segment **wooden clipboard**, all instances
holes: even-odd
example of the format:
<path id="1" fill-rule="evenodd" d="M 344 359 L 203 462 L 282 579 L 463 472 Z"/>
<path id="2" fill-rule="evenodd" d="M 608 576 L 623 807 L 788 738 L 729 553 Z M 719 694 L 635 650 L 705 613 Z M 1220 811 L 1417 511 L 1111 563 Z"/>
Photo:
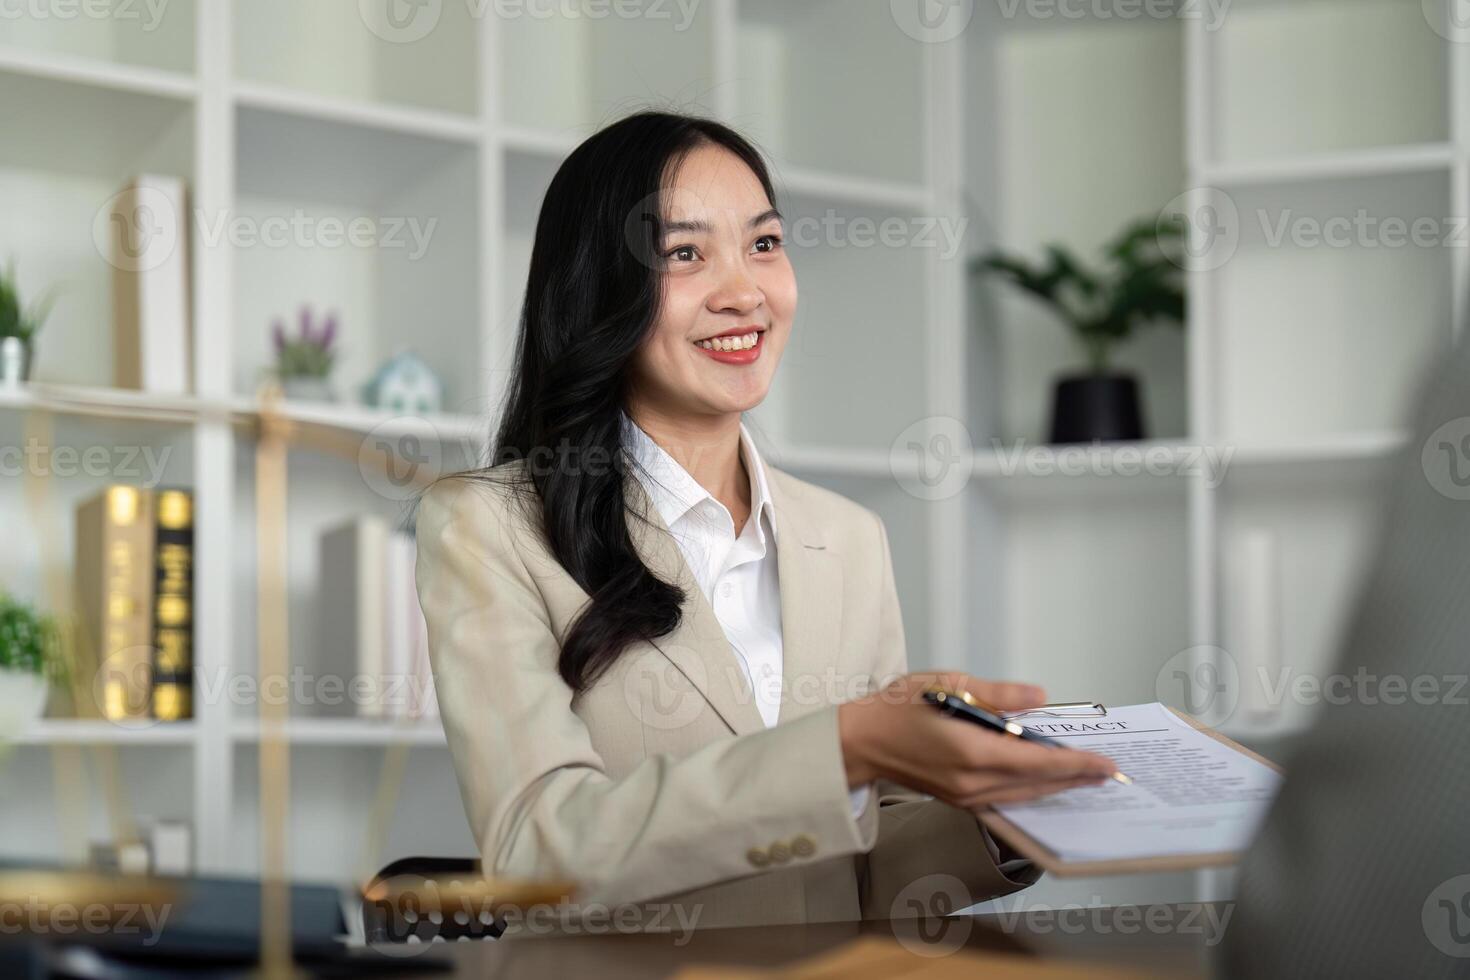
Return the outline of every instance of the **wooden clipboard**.
<path id="1" fill-rule="evenodd" d="M 990 809 L 978 818 L 995 836 L 1005 841 L 1009 847 L 1049 873 L 1061 878 L 1138 874 L 1234 865 L 1242 857 L 1240 852 L 1209 852 L 1142 858 L 1067 862 L 998 812 Z M 1278 772 L 1284 772 L 1281 766 L 1212 729 L 1186 713 L 1170 708 L 1166 708 L 1192 727 L 1240 753 Z"/>

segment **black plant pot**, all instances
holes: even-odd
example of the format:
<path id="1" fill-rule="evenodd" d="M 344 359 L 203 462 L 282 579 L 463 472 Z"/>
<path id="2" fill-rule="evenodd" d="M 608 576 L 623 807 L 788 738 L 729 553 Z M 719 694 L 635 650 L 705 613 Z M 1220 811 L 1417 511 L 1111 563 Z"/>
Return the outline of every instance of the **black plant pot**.
<path id="1" fill-rule="evenodd" d="M 1121 374 L 1106 374 L 1066 377 L 1059 379 L 1055 387 L 1050 438 L 1052 443 L 1059 444 L 1136 440 L 1144 438 L 1138 384 L 1132 376 Z"/>

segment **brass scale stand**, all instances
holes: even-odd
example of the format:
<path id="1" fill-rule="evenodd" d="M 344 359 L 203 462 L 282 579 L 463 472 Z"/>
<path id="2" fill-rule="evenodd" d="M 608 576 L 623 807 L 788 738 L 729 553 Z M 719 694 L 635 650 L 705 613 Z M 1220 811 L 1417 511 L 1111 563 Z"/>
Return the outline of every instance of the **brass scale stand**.
<path id="1" fill-rule="evenodd" d="M 290 667 L 287 604 L 287 452 L 293 446 L 359 461 L 360 435 L 325 424 L 292 420 L 280 413 L 280 389 L 273 385 L 262 388 L 259 412 L 245 413 L 223 406 L 207 409 L 249 430 L 255 436 L 258 604 L 258 689 L 263 690 L 269 677 L 284 681 Z M 272 979 L 303 976 L 292 962 L 287 837 L 290 759 L 286 701 L 261 697 L 258 701 L 261 880 L 260 976 Z M 556 904 L 576 892 L 573 883 L 482 878 L 467 881 L 438 879 L 416 887 L 386 881 L 368 891 L 406 765 L 408 745 L 398 741 L 387 748 L 368 821 L 357 889 L 359 896 L 396 903 L 410 897 L 419 913 L 470 908 L 498 912 L 542 903 Z M 106 907 L 117 917 L 144 907 L 166 905 L 176 900 L 177 888 L 166 878 L 71 870 L 0 872 L 0 903 L 40 903 L 43 908 Z M 40 542 L 48 606 L 60 614 L 61 648 L 74 704 L 81 710 L 90 703 L 90 691 L 78 665 L 93 662 L 81 648 L 85 634 L 75 623 L 76 603 L 64 561 L 54 552 L 61 531 L 48 476 L 27 468 L 26 498 Z M 52 753 L 58 822 L 66 852 L 85 856 L 88 789 L 79 746 L 53 744 Z M 123 409 L 77 401 L 39 387 L 43 394 L 25 423 L 28 442 L 51 445 L 53 411 L 171 421 L 192 421 L 202 409 Z M 131 836 L 114 745 L 100 743 L 89 746 L 115 841 Z M 380 461 L 385 470 L 394 464 L 386 452 Z"/>

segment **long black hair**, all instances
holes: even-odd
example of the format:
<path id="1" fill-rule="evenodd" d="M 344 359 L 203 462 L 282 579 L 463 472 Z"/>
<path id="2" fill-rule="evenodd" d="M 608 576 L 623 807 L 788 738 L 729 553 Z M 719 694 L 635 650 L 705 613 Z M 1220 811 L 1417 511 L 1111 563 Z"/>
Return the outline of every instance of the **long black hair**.
<path id="1" fill-rule="evenodd" d="M 558 672 L 575 691 L 590 685 L 633 641 L 653 641 L 679 626 L 684 590 L 659 578 L 640 560 L 629 531 L 623 479 L 631 462 L 622 445 L 620 415 L 626 403 L 633 357 L 659 315 L 663 290 L 659 249 L 662 223 L 661 198 L 688 152 L 706 144 L 724 147 L 745 162 L 759 179 L 773 208 L 776 199 L 767 168 L 758 150 L 737 132 L 713 120 L 679 113 L 646 110 L 616 121 L 584 141 L 565 159 L 549 185 L 538 218 L 516 348 L 514 373 L 489 461 L 490 467 L 520 459 L 528 464 L 517 474 L 539 514 L 552 555 L 591 598 L 567 631 L 559 656 Z M 470 475 L 493 478 L 486 468 Z"/>

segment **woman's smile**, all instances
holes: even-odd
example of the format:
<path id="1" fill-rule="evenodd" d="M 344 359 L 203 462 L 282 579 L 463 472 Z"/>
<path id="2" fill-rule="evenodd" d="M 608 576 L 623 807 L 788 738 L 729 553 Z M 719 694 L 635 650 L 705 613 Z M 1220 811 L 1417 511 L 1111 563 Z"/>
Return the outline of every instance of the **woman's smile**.
<path id="1" fill-rule="evenodd" d="M 743 365 L 755 362 L 760 356 L 763 346 L 765 328 L 755 326 L 732 329 L 714 337 L 694 342 L 694 346 L 707 356 L 717 361 L 728 364 Z"/>

